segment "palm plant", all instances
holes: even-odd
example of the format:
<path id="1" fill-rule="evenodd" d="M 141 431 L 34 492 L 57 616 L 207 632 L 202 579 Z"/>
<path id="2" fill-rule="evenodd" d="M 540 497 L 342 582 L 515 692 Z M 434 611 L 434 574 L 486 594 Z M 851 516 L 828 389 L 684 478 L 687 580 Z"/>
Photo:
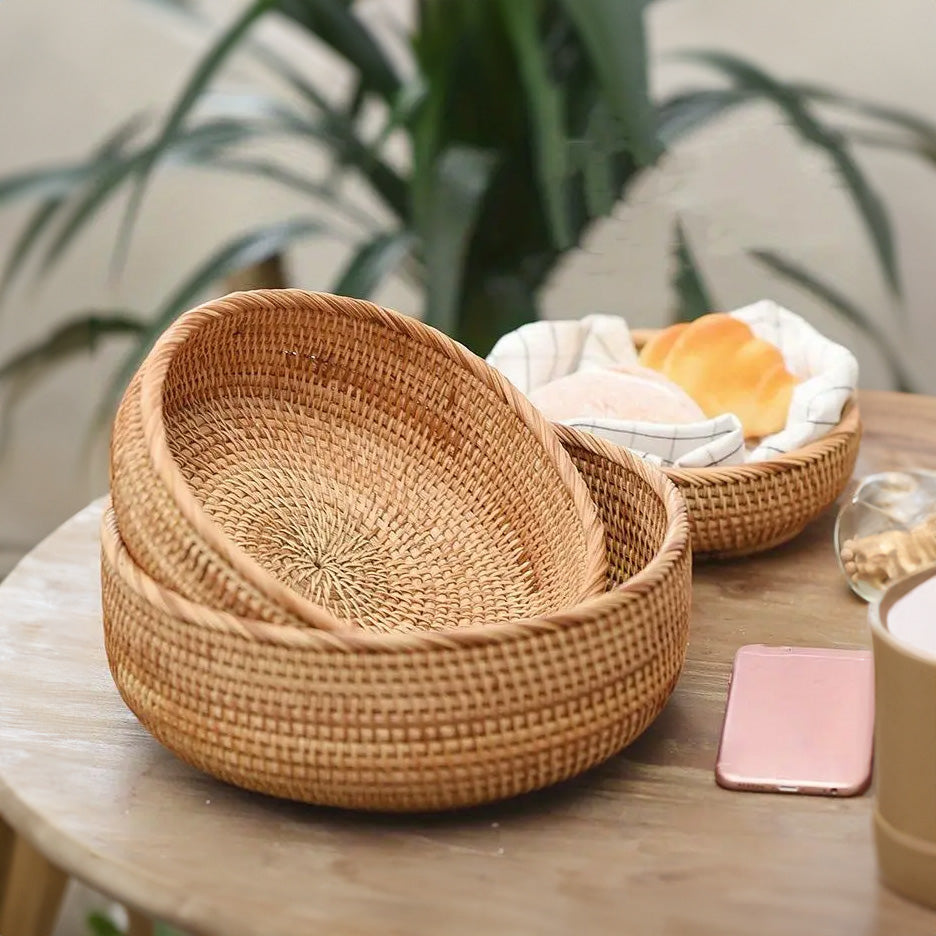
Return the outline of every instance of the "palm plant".
<path id="1" fill-rule="evenodd" d="M 354 243 L 349 259 L 328 286 L 336 292 L 368 298 L 391 273 L 406 276 L 422 290 L 424 318 L 483 354 L 500 334 L 536 317 L 542 288 L 562 257 L 580 243 L 591 225 L 625 197 L 631 183 L 683 137 L 746 103 L 765 100 L 780 110 L 793 133 L 831 160 L 866 230 L 881 272 L 895 298 L 900 296 L 900 281 L 889 214 L 852 153 L 856 144 L 903 147 L 931 161 L 936 159 L 936 130 L 914 116 L 812 87 L 782 82 L 750 63 L 722 53 L 696 52 L 683 56 L 719 75 L 723 83 L 684 91 L 659 102 L 650 99 L 643 0 L 418 0 L 405 65 L 356 12 L 352 0 L 251 0 L 206 51 L 168 113 L 154 127 L 137 115 L 122 124 L 83 161 L 17 173 L 0 180 L 0 205 L 28 198 L 36 201 L 0 276 L 0 294 L 30 266 L 47 273 L 112 198 L 128 196 L 116 253 L 125 255 L 137 213 L 157 169 L 189 167 L 262 178 L 303 196 L 310 212 L 238 234 L 191 270 L 157 308 L 142 313 L 102 309 L 70 318 L 43 341 L 0 366 L 0 378 L 9 381 L 13 398 L 51 363 L 118 336 L 132 335 L 132 345 L 103 400 L 106 414 L 140 358 L 170 321 L 226 275 L 279 254 L 300 239 L 337 232 Z M 341 58 L 353 75 L 351 92 L 339 100 L 252 36 L 254 23 L 270 14 L 285 18 Z M 900 383 L 911 382 L 883 327 L 841 291 L 789 257 L 754 249 L 752 257 L 830 304 L 837 312 L 878 337 Z M 714 306 L 679 224 L 674 232 L 676 314 L 686 319 Z M 214 81 L 234 53 L 246 55 L 276 77 L 281 93 L 218 96 Z M 330 154 L 332 169 L 323 178 L 267 154 L 265 144 L 281 139 L 315 147 Z M 383 222 L 343 195 L 335 179 L 350 173 L 364 181 L 390 221 Z M 819 111 L 861 116 L 865 124 L 849 131 L 818 115 Z M 160 0 L 188 14 L 198 12 L 191 0 Z"/>

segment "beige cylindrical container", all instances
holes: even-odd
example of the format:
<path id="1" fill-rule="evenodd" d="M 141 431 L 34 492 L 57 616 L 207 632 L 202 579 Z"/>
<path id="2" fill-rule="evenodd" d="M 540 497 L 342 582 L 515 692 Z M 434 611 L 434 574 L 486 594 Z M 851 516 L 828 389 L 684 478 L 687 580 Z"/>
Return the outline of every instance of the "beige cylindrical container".
<path id="1" fill-rule="evenodd" d="M 885 885 L 910 898 L 936 908 L 936 648 L 936 568 L 931 566 L 891 586 L 869 611 L 874 653 L 876 705 L 875 750 L 876 802 L 874 812 L 874 827 L 880 873 Z"/>

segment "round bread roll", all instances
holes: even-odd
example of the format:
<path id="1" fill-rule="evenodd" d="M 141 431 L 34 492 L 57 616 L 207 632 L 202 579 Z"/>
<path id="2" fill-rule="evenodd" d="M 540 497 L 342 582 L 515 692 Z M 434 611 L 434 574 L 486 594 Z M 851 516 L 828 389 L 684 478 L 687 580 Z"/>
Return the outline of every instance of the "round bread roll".
<path id="1" fill-rule="evenodd" d="M 714 313 L 699 317 L 690 323 L 680 323 L 658 332 L 644 347 L 640 355 L 640 363 L 658 371 L 684 389 L 710 418 L 725 413 L 734 413 L 741 421 L 746 438 L 758 438 L 780 431 L 786 424 L 794 388 L 799 380 L 787 370 L 780 348 L 755 336 L 750 326 L 728 314 Z"/>
<path id="2" fill-rule="evenodd" d="M 659 373 L 639 366 L 600 370 L 580 371 L 547 383 L 529 393 L 530 400 L 551 420 L 562 421 L 578 418 L 605 418 L 662 423 L 689 423 L 706 419 L 702 410 L 682 389 Z"/>

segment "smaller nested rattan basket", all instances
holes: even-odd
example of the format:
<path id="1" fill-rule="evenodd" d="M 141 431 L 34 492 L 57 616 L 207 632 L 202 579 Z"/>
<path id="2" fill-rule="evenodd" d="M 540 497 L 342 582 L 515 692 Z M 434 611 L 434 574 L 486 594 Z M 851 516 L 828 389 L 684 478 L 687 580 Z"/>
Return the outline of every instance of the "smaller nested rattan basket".
<path id="1" fill-rule="evenodd" d="M 431 327 L 367 302 L 294 289 L 231 294 L 186 313 L 160 338 L 132 382 L 118 412 L 111 448 L 111 491 L 123 543 L 139 570 L 185 599 L 250 619 L 333 631 L 442 629 L 539 617 L 576 604 L 603 589 L 606 569 L 604 533 L 586 487 L 545 419 L 493 368 Z"/>
<path id="2" fill-rule="evenodd" d="M 123 543 L 112 511 L 102 525 L 102 563 L 105 645 L 114 680 L 127 704 L 157 739 L 190 764 L 234 784 L 273 795 L 325 805 L 371 810 L 420 811 L 468 806 L 517 795 L 569 778 L 610 757 L 643 732 L 661 710 L 679 677 L 688 641 L 691 559 L 685 504 L 673 485 L 656 469 L 597 440 L 574 457 L 600 506 L 608 541 L 608 591 L 558 613 L 506 624 L 392 633 L 334 632 L 247 620 L 190 602 L 161 586 L 136 566 Z"/>
<path id="3" fill-rule="evenodd" d="M 861 438 L 861 425 L 857 403 L 851 400 L 844 411 L 840 422 L 825 436 L 797 450 L 773 459 L 736 466 L 694 469 L 664 468 L 665 473 L 677 486 L 687 503 L 694 557 L 712 559 L 738 557 L 767 550 L 791 540 L 840 496 L 852 476 Z M 555 426 L 565 447 L 575 459 L 577 452 L 591 447 L 594 436 L 566 426 Z M 632 335 L 640 348 L 653 332 L 636 330 Z"/>

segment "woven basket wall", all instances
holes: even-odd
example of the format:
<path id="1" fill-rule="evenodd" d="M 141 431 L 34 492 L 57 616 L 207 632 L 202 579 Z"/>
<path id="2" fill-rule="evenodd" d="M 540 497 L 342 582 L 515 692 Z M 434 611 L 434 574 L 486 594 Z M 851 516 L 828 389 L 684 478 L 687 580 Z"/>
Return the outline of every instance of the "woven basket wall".
<path id="1" fill-rule="evenodd" d="M 792 539 L 834 502 L 844 490 L 852 476 L 861 438 L 861 424 L 857 403 L 853 401 L 846 408 L 839 424 L 824 437 L 782 457 L 739 466 L 695 469 L 665 468 L 665 472 L 684 496 L 688 507 L 694 556 L 698 559 L 730 558 L 757 553 L 779 545 Z M 574 459 L 577 451 L 589 449 L 594 436 L 565 426 L 557 426 L 560 437 Z M 633 337 L 639 348 L 652 332 L 635 330 Z"/>
<path id="2" fill-rule="evenodd" d="M 688 641 L 691 565 L 687 516 L 682 498 L 661 473 L 624 453 L 599 444 L 574 456 L 599 504 L 607 533 L 610 591 L 557 614 L 515 623 L 435 631 L 337 633 L 245 620 L 195 604 L 160 586 L 136 566 L 123 544 L 112 512 L 103 525 L 103 599 L 106 648 L 113 676 L 126 702 L 155 737 L 189 763 L 231 783 L 278 796 L 327 805 L 373 810 L 418 811 L 467 806 L 520 794 L 566 779 L 610 757 L 638 736 L 661 711 L 679 676 Z"/>
<path id="3" fill-rule="evenodd" d="M 688 505 L 695 555 L 709 558 L 727 558 L 761 552 L 791 540 L 831 505 L 845 489 L 853 473 L 861 438 L 861 425 L 857 403 L 850 403 L 840 423 L 825 437 L 784 456 L 757 463 L 720 469 L 666 469 L 666 474 L 676 483 Z"/>
<path id="4" fill-rule="evenodd" d="M 329 630 L 449 628 L 538 617 L 576 604 L 602 589 L 606 572 L 604 534 L 586 487 L 543 417 L 496 370 L 434 329 L 370 303 L 294 289 L 233 294 L 185 314 L 163 335 L 135 376 L 120 407 L 112 440 L 111 477 L 113 504 L 125 546 L 140 570 L 182 597 L 249 619 Z"/>

